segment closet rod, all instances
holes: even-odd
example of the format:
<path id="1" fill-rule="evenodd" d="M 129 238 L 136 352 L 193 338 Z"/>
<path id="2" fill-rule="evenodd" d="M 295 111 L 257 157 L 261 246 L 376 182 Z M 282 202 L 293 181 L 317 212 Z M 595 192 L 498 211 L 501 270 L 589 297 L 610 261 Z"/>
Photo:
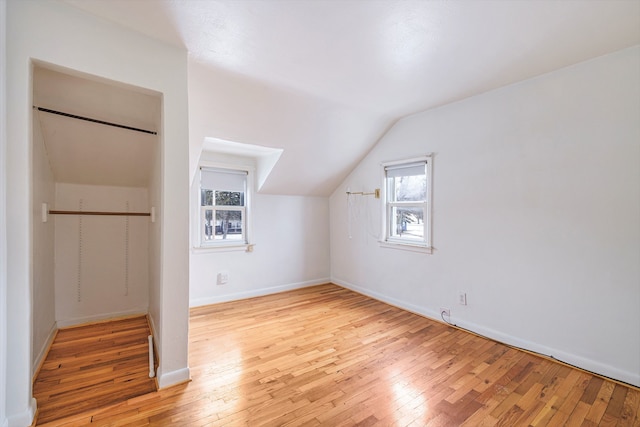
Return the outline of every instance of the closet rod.
<path id="1" fill-rule="evenodd" d="M 86 117 L 76 115 L 40 107 L 35 106 L 33 107 L 39 111 L 62 116 L 72 118 L 105 125 L 140 132 L 155 135 L 157 135 L 157 132 L 138 128 L 128 126 L 114 123 Z"/>
<path id="2" fill-rule="evenodd" d="M 96 215 L 119 216 L 151 216 L 151 213 L 145 212 L 115 212 L 93 211 L 70 211 L 54 210 L 50 210 L 48 213 L 51 215 Z"/>

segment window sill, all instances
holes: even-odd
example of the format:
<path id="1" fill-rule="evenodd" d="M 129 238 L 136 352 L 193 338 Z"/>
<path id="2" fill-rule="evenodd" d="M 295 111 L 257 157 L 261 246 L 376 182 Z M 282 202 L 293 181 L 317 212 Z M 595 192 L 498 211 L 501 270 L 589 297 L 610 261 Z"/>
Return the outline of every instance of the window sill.
<path id="1" fill-rule="evenodd" d="M 198 246 L 191 249 L 193 254 L 219 253 L 220 252 L 253 252 L 255 244 L 239 243 L 237 244 L 225 244 L 206 246 Z"/>
<path id="2" fill-rule="evenodd" d="M 379 245 L 384 248 L 396 249 L 415 252 L 429 254 L 433 254 L 433 246 L 428 246 L 416 244 L 400 243 L 391 242 L 385 241 L 379 241 Z"/>

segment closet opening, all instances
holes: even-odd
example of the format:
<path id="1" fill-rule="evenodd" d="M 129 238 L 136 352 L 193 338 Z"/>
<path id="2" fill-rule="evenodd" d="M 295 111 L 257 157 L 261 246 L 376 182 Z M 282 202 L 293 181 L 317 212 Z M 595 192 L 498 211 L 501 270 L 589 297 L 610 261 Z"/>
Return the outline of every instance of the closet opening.
<path id="1" fill-rule="evenodd" d="M 32 220 L 33 259 L 32 274 L 32 372 L 34 378 L 45 359 L 58 330 L 110 320 L 148 316 L 154 293 L 158 288 L 161 230 L 154 215 L 161 202 L 161 152 L 162 94 L 153 91 L 103 79 L 37 61 L 32 68 Z"/>

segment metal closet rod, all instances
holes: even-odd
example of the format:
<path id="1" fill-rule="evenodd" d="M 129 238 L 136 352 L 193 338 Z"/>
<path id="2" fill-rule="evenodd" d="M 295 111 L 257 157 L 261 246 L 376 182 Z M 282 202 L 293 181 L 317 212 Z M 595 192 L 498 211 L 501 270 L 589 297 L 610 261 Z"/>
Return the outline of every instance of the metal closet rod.
<path id="1" fill-rule="evenodd" d="M 119 124 L 100 120 L 77 115 L 72 114 L 49 109 L 41 107 L 33 106 L 33 108 L 43 112 L 86 121 L 99 124 L 130 130 L 148 134 L 157 135 L 157 132 L 148 130 Z"/>
<path id="2" fill-rule="evenodd" d="M 365 196 L 370 195 L 374 195 L 375 198 L 380 198 L 380 189 L 376 188 L 373 192 L 353 192 L 347 191 L 346 194 L 349 195 L 361 195 Z"/>
<path id="3" fill-rule="evenodd" d="M 94 211 L 72 211 L 54 210 L 50 210 L 47 214 L 54 215 L 96 215 L 119 216 L 151 216 L 151 213 L 147 212 L 116 212 Z"/>

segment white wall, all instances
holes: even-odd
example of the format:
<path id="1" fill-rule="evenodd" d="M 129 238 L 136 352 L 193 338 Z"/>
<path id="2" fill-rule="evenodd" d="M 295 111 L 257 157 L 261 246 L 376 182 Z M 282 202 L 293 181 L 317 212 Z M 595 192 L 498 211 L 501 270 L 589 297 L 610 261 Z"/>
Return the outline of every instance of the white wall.
<path id="1" fill-rule="evenodd" d="M 190 259 L 190 305 L 195 306 L 245 298 L 311 285 L 329 282 L 329 205 L 327 197 L 277 196 L 256 194 L 252 201 L 253 232 L 251 236 L 251 243 L 255 244 L 253 252 L 209 252 L 205 250 L 193 250 Z M 217 274 L 222 271 L 228 272 L 229 280 L 227 284 L 217 285 Z"/>
<path id="2" fill-rule="evenodd" d="M 33 122 L 32 166 L 33 170 L 32 193 L 32 209 L 31 214 L 33 229 L 32 239 L 33 263 L 33 296 L 32 300 L 33 320 L 33 349 L 31 357 L 32 369 L 32 374 L 35 374 L 37 367 L 44 356 L 50 341 L 54 335 L 56 327 L 55 306 L 54 251 L 54 218 L 48 218 L 46 223 L 42 221 L 42 203 L 46 203 L 51 210 L 55 205 L 55 184 L 38 118 L 35 114 Z"/>
<path id="3" fill-rule="evenodd" d="M 6 415 L 6 403 L 7 383 L 6 378 L 7 358 L 6 354 L 7 350 L 6 336 L 7 332 L 6 301 L 6 289 L 7 285 L 6 268 L 6 200 L 6 89 L 6 2 L 0 2 L 0 426 L 5 427 L 8 422 Z"/>
<path id="4" fill-rule="evenodd" d="M 57 215 L 51 218 L 55 220 L 55 316 L 59 327 L 84 323 L 117 316 L 147 313 L 149 302 L 149 280 L 148 243 L 149 217 L 139 216 L 99 216 Z M 83 211 L 126 211 L 135 212 L 149 212 L 147 188 L 111 187 L 56 183 L 55 210 L 79 210 L 81 201 Z"/>
<path id="5" fill-rule="evenodd" d="M 640 47 L 635 47 L 400 120 L 331 196 L 331 260 L 333 281 L 428 316 L 439 317 L 439 307 L 450 307 L 452 322 L 506 342 L 551 355 L 590 370 L 640 386 L 640 76 Z M 433 256 L 378 247 L 375 236 L 379 233 L 380 201 L 357 202 L 358 216 L 352 225 L 352 239 L 348 238 L 346 186 L 355 191 L 381 186 L 380 162 L 434 152 Z M 468 306 L 455 303 L 458 290 L 467 291 Z"/>
<path id="6" fill-rule="evenodd" d="M 31 218 L 24 213 L 31 211 L 31 115 L 30 62 L 34 59 L 161 93 L 163 97 L 163 123 L 160 131 L 162 179 L 161 204 L 158 209 L 161 230 L 160 273 L 151 284 L 157 297 L 152 302 L 161 306 L 149 310 L 161 317 L 154 319 L 156 334 L 160 337 L 158 381 L 163 387 L 189 378 L 187 359 L 188 345 L 188 142 L 187 63 L 186 52 L 166 45 L 108 22 L 100 20 L 57 2 L 31 2 L 7 1 L 7 104 L 12 106 L 7 115 L 7 178 L 12 184 L 7 190 L 7 320 L 12 326 L 7 335 L 7 364 L 12 367 L 7 372 L 7 387 L 12 391 L 7 397 L 6 409 L 11 425 L 24 425 L 30 423 L 35 407 L 31 395 L 31 304 L 33 277 L 32 273 Z"/>
<path id="7" fill-rule="evenodd" d="M 251 203 L 249 237 L 254 251 L 213 252 L 206 249 L 192 249 L 190 259 L 190 305 L 195 306 L 245 298 L 328 282 L 330 273 L 329 254 L 329 202 L 327 197 L 254 194 Z M 191 172 L 194 177 L 191 190 L 192 248 L 198 244 L 198 208 L 199 196 L 197 170 L 200 163 L 246 167 L 257 172 L 259 157 L 245 155 L 203 151 L 203 143 L 206 137 L 227 139 L 239 143 L 249 143 L 279 148 L 279 135 L 295 141 L 300 127 L 314 120 L 322 120 L 321 115 L 301 95 L 267 87 L 245 78 L 231 75 L 189 62 L 189 89 Z M 291 156 L 300 159 L 286 149 L 275 167 L 287 173 L 290 189 L 300 185 L 302 181 L 294 179 L 301 167 L 305 174 L 308 167 L 320 167 L 299 162 L 294 169 L 282 165 L 282 156 Z M 229 283 L 217 286 L 217 274 L 222 271 L 229 273 Z M 273 170 L 267 179 L 267 184 L 275 178 Z M 271 192 L 266 183 L 262 191 Z M 304 145 L 298 145 L 297 150 L 304 150 Z"/>
<path id="8" fill-rule="evenodd" d="M 149 265 L 148 263 L 149 270 L 148 274 L 149 280 L 149 318 L 154 338 L 154 345 L 157 352 L 162 346 L 162 337 L 159 333 L 159 325 L 156 325 L 156 319 L 161 320 L 162 294 L 161 281 L 162 275 L 162 223 L 161 218 L 162 192 L 162 149 L 157 149 L 152 152 L 153 158 L 148 190 L 149 200 L 149 211 L 154 208 L 155 216 L 149 224 Z M 162 124 L 158 122 L 157 129 L 162 128 Z"/>

